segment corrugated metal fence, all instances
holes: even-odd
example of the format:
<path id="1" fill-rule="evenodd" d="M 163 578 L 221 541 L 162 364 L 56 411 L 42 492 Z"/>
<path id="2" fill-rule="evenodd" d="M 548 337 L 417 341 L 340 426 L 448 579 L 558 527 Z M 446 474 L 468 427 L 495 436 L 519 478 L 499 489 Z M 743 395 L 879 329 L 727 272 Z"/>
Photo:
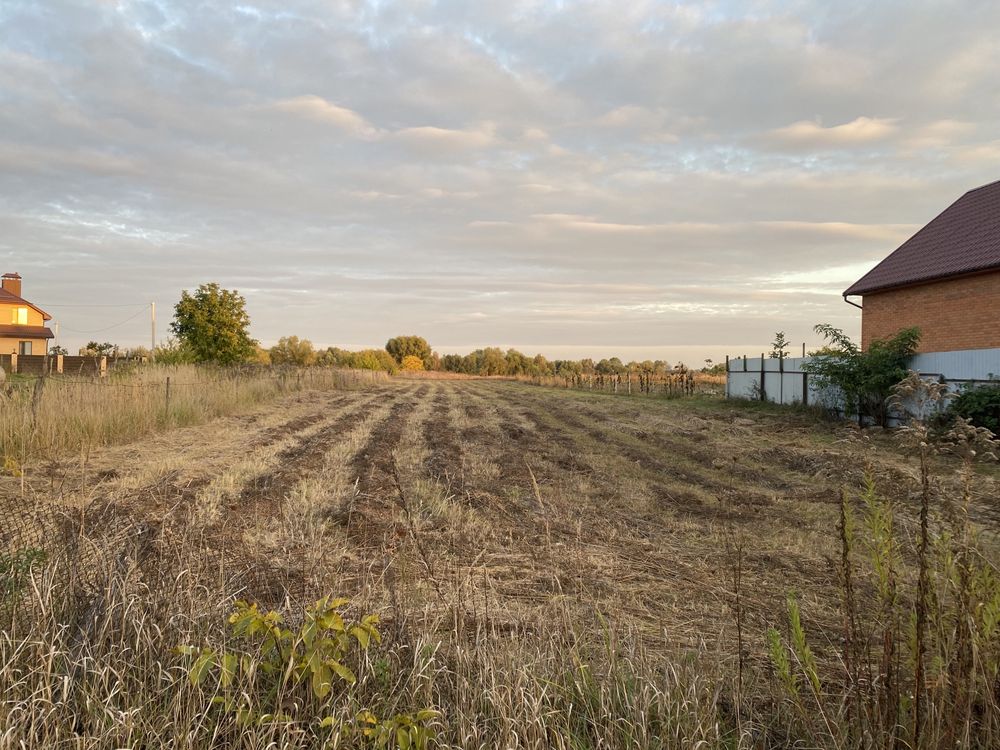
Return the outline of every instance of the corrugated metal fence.
<path id="1" fill-rule="evenodd" d="M 831 408 L 842 409 L 843 404 L 839 393 L 817 389 L 813 376 L 803 370 L 803 365 L 811 361 L 811 357 L 776 359 L 760 356 L 727 359 L 726 397 L 743 398 L 769 401 L 782 404 L 818 404 Z M 924 376 L 945 382 L 955 390 L 965 384 L 989 382 L 992 377 L 1000 378 L 1000 348 L 917 354 L 911 359 L 910 368 Z"/>

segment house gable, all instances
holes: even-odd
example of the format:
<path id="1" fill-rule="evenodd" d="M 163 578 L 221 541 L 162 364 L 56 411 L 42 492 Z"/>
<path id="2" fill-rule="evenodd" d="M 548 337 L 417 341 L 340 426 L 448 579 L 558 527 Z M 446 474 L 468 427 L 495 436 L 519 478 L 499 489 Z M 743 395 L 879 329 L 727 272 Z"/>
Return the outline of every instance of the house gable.
<path id="1" fill-rule="evenodd" d="M 969 191 L 951 205 L 843 293 L 844 296 L 866 295 L 887 290 L 1000 269 L 1000 180 Z"/>

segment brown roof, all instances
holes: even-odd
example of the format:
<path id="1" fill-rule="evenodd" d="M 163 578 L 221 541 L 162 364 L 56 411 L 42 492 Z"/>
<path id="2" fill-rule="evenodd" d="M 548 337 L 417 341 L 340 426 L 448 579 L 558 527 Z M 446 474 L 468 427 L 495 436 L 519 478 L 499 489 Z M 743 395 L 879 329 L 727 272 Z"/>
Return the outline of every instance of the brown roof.
<path id="1" fill-rule="evenodd" d="M 0 325 L 0 337 L 6 337 L 26 339 L 30 338 L 35 339 L 39 338 L 52 339 L 54 336 L 49 328 L 44 326 L 14 325 Z"/>
<path id="2" fill-rule="evenodd" d="M 42 315 L 45 320 L 51 320 L 51 315 L 50 315 L 40 308 L 19 296 L 12 293 L 5 289 L 0 288 L 0 303 L 25 305 L 32 308 Z"/>
<path id="3" fill-rule="evenodd" d="M 866 294 L 890 288 L 1000 268 L 1000 180 L 969 191 L 950 206 L 843 293 L 845 296 Z"/>

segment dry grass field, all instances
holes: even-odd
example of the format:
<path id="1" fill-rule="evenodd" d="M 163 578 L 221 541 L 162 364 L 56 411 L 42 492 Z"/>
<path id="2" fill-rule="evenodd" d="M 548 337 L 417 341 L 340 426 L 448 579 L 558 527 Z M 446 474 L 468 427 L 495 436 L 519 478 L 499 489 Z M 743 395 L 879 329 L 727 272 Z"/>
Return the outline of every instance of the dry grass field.
<path id="1" fill-rule="evenodd" d="M 813 651 L 822 664 L 838 664 L 844 624 L 838 524 L 843 491 L 860 498 L 866 465 L 881 492 L 895 501 L 900 537 L 918 534 L 918 464 L 887 435 L 870 434 L 802 412 L 712 400 L 627 398 L 497 380 L 398 380 L 355 391 L 303 391 L 208 423 L 162 432 L 131 443 L 49 458 L 22 477 L 0 477 L 0 519 L 35 514 L 35 522 L 20 527 L 40 545 L 53 530 L 45 514 L 75 519 L 78 533 L 96 542 L 110 534 L 107 512 L 130 520 L 155 564 L 144 566 L 142 548 L 106 563 L 129 569 L 127 580 L 147 597 L 157 586 L 187 591 L 188 635 L 205 638 L 206 624 L 239 597 L 290 613 L 325 594 L 348 597 L 363 611 L 380 613 L 387 644 L 410 660 L 432 652 L 423 678 L 407 677 L 398 705 L 417 699 L 442 711 L 441 742 L 466 747 L 606 747 L 765 746 L 775 742 L 774 727 L 749 731 L 717 680 L 730 685 L 738 664 L 750 674 L 738 689 L 762 698 L 770 664 L 766 632 L 771 625 L 783 631 L 787 596 L 796 595 Z M 620 711 L 636 725 L 618 740 L 585 723 L 591 743 L 572 738 L 573 717 L 554 717 L 563 707 L 530 679 L 562 657 L 568 670 L 593 649 L 650 677 L 649 695 L 631 708 L 594 707 L 595 713 Z M 987 550 L 1000 523 L 996 474 L 981 470 L 972 480 L 970 512 Z M 659 701 L 679 712 L 674 725 L 645 717 Z M 948 462 L 939 466 L 943 492 L 960 491 Z M 107 737 L 133 743 L 152 728 L 137 728 Z M 185 570 L 166 584 L 156 584 L 153 572 Z M 873 585 L 857 581 L 859 598 L 875 598 Z M 59 733 L 37 718 L 39 735 L 55 739 Z M 0 652 L 9 666 L 17 661 L 11 641 Z M 207 743 L 186 734 L 168 744 Z M 26 735 L 6 727 L 12 745 Z M 14 721 L 9 701 L 0 723 Z M 913 580 L 904 558 L 900 578 Z M 478 661 L 491 648 L 490 666 Z"/>

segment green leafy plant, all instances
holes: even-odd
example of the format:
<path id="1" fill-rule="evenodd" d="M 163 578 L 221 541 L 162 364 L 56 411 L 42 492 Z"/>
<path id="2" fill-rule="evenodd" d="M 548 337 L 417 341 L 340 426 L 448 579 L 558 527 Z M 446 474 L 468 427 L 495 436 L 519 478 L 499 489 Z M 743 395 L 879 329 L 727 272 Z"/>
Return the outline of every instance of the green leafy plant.
<path id="1" fill-rule="evenodd" d="M 834 388 L 842 394 L 845 414 L 858 416 L 859 421 L 871 416 L 878 424 L 885 426 L 889 417 L 887 403 L 894 386 L 908 376 L 907 366 L 919 343 L 920 333 L 918 328 L 903 329 L 889 339 L 872 341 L 867 349 L 863 350 L 840 330 L 828 324 L 819 324 L 813 329 L 826 338 L 828 344 L 801 367 L 812 375 L 821 389 Z"/>
<path id="2" fill-rule="evenodd" d="M 192 294 L 185 290 L 175 307 L 174 316 L 170 329 L 184 348 L 191 353 L 196 362 L 209 362 L 226 365 L 244 362 L 254 358 L 257 342 L 249 336 L 250 319 L 246 309 L 246 301 L 237 291 L 224 289 L 216 283 L 203 284 Z"/>
<path id="3" fill-rule="evenodd" d="M 44 563 L 47 559 L 47 554 L 44 549 L 28 547 L 16 551 L 10 554 L 0 554 L 0 605 L 13 599 L 23 588 L 31 572 L 35 567 Z"/>
<path id="4" fill-rule="evenodd" d="M 1000 380 L 994 380 L 987 384 L 971 385 L 963 387 L 959 393 L 951 401 L 949 411 L 949 422 L 953 422 L 955 416 L 970 420 L 974 426 L 988 429 L 995 435 L 1000 436 Z"/>
<path id="5" fill-rule="evenodd" d="M 773 342 L 771 350 L 768 356 L 773 359 L 784 359 L 788 357 L 788 350 L 790 345 L 783 331 L 776 332 Z"/>
<path id="6" fill-rule="evenodd" d="M 349 600 L 325 596 L 306 609 L 300 626 L 288 628 L 282 615 L 275 611 L 262 612 L 257 605 L 239 600 L 227 621 L 232 642 L 223 648 L 184 646 L 177 650 L 191 659 L 188 674 L 191 684 L 213 689 L 211 704 L 234 716 L 241 726 L 301 720 L 289 706 L 309 707 L 320 729 L 345 737 L 358 737 L 378 747 L 423 750 L 434 737 L 438 712 L 428 709 L 411 714 L 398 714 L 382 721 L 370 710 L 353 711 L 355 701 L 350 689 L 358 682 L 355 670 L 362 654 L 382 641 L 377 615 L 370 614 L 353 621 L 346 619 L 343 611 Z"/>

